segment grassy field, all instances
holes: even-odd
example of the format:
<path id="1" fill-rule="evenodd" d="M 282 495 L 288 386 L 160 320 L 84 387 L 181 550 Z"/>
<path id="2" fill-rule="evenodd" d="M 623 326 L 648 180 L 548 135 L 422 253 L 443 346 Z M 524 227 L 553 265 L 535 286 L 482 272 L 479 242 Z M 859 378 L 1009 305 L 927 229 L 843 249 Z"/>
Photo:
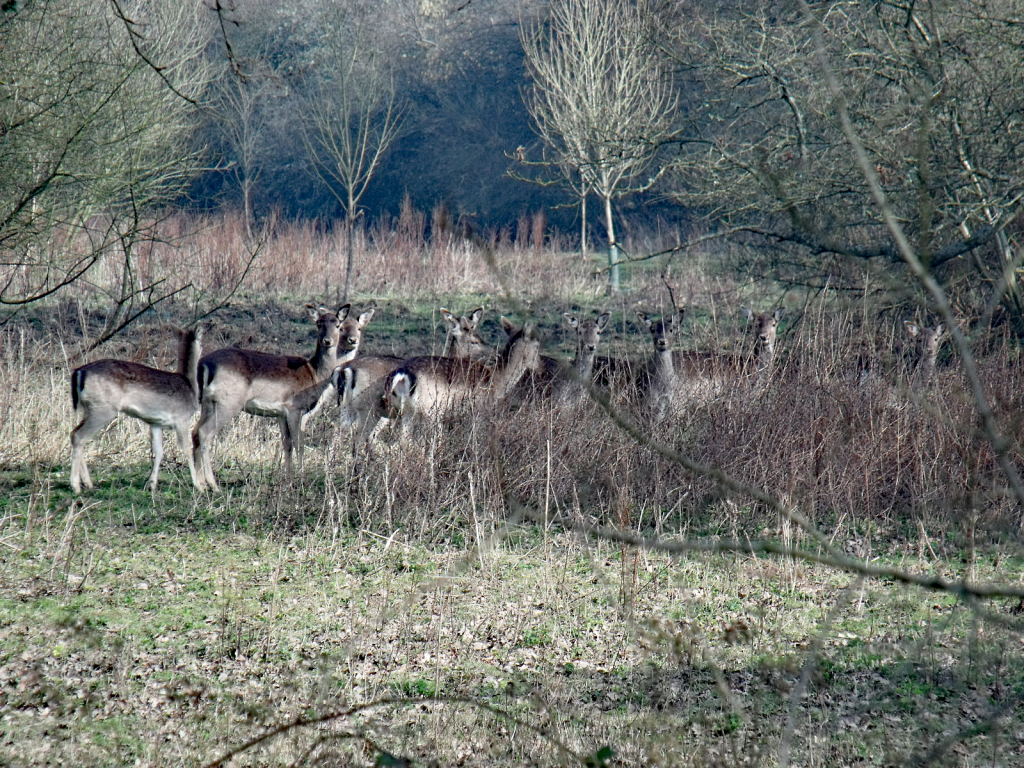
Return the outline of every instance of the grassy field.
<path id="1" fill-rule="evenodd" d="M 826 544 L 767 505 L 680 465 L 618 429 L 599 406 L 512 405 L 483 419 L 454 421 L 413 449 L 385 442 L 368 462 L 354 460 L 329 411 L 310 425 L 305 472 L 295 480 L 283 474 L 276 424 L 243 415 L 214 450 L 221 494 L 196 494 L 174 445 L 168 445 L 160 490 L 148 493 L 148 430 L 124 417 L 92 444 L 89 456 L 96 489 L 76 499 L 68 489 L 68 434 L 75 422 L 66 388 L 74 353 L 103 320 L 85 297 L 28 311 L 6 324 L 0 356 L 0 765 L 207 765 L 488 765 L 1024 765 L 1022 602 L 1016 595 L 986 599 L 857 574 L 855 569 L 765 551 L 787 547 L 817 558 L 828 544 L 861 566 L 958 582 L 1022 585 L 1021 512 L 983 439 L 948 348 L 926 405 L 912 406 L 897 385 L 865 387 L 846 376 L 844 365 L 869 338 L 852 310 L 807 305 L 785 317 L 779 378 L 757 395 L 741 390 L 690 404 L 655 426 L 625 408 L 655 440 L 797 508 Z M 373 254 L 365 255 L 354 304 L 379 306 L 366 335 L 365 350 L 411 354 L 440 350 L 444 338 L 436 308 L 487 307 L 484 336 L 499 342 L 498 314 L 537 318 L 548 354 L 572 354 L 560 312 L 613 308 L 606 349 L 640 358 L 649 348 L 632 312 L 665 307 L 656 274 L 635 273 L 624 298 L 606 303 L 585 268 L 551 252 L 498 252 L 498 265 L 527 285 L 511 292 L 454 245 L 428 290 L 412 290 L 415 274 L 379 284 Z M 231 343 L 277 351 L 311 351 L 313 333 L 301 305 L 334 297 L 286 279 L 274 293 L 264 284 L 217 313 L 206 349 Z M 767 310 L 773 295 L 699 270 L 679 279 L 694 307 L 682 345 L 742 348 L 739 299 Z M 1003 430 L 1017 441 L 1020 375 L 1013 346 L 995 345 L 980 366 Z M 173 366 L 173 344 L 157 322 L 144 322 L 93 353 Z M 648 538 L 651 548 L 624 544 L 592 532 L 595 527 Z M 188 321 L 189 307 L 177 306 L 173 320 Z"/>

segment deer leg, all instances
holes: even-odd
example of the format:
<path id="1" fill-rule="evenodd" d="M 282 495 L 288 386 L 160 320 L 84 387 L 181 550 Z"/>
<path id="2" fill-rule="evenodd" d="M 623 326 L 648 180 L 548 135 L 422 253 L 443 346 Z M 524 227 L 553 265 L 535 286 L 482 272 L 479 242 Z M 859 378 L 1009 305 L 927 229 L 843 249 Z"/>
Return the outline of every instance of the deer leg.
<path id="1" fill-rule="evenodd" d="M 215 400 L 203 401 L 200 419 L 193 434 L 194 460 L 197 467 L 197 472 L 211 490 L 215 491 L 219 490 L 212 468 L 210 460 L 210 445 L 223 426 L 231 422 L 241 410 L 240 406 L 233 408 L 218 404 Z"/>
<path id="2" fill-rule="evenodd" d="M 301 432 L 301 427 L 299 423 L 299 419 L 291 419 L 286 415 L 279 417 L 279 421 L 282 437 L 282 445 L 284 461 L 287 474 L 291 476 L 293 473 L 292 456 L 294 447 L 293 427 L 296 432 Z"/>
<path id="3" fill-rule="evenodd" d="M 162 436 L 162 427 L 157 424 L 151 424 L 151 442 L 153 458 L 153 468 L 147 486 L 154 493 L 157 489 L 160 467 L 164 454 Z"/>
<path id="4" fill-rule="evenodd" d="M 185 460 L 189 470 L 191 479 L 195 487 L 201 489 L 203 486 L 203 482 L 199 477 L 196 470 L 187 423 L 181 423 L 174 426 L 178 446 Z"/>
<path id="5" fill-rule="evenodd" d="M 71 487 L 76 494 L 80 493 L 83 484 L 88 488 L 94 488 L 84 454 L 85 448 L 94 435 L 103 429 L 113 421 L 117 414 L 115 409 L 107 407 L 87 408 L 84 420 L 71 432 L 72 455 L 71 478 Z"/>

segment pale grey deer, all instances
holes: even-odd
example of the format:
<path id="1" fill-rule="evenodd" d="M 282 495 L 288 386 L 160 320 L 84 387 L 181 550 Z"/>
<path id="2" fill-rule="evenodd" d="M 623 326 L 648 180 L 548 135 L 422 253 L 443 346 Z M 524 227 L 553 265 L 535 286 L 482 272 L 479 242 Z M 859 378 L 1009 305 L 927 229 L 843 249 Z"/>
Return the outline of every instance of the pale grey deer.
<path id="1" fill-rule="evenodd" d="M 310 315 L 317 323 L 317 344 L 312 356 L 308 358 L 232 348 L 221 349 L 203 357 L 199 364 L 198 378 L 200 390 L 201 416 L 193 434 L 195 461 L 202 480 L 215 491 L 218 487 L 210 462 L 210 446 L 216 435 L 242 411 L 259 416 L 277 418 L 280 424 L 286 469 L 291 472 L 294 443 L 304 421 L 300 416 L 298 430 L 289 422 L 288 412 L 304 409 L 307 418 L 323 400 L 319 392 L 313 403 L 304 403 L 301 408 L 292 400 L 297 394 L 330 380 L 333 369 L 357 356 L 363 330 L 374 314 L 372 309 L 352 318 L 350 305 L 346 304 L 333 311 L 321 306 L 306 305 Z"/>
<path id="2" fill-rule="evenodd" d="M 913 363 L 909 375 L 909 383 L 913 391 L 920 391 L 929 387 L 933 382 L 935 375 L 938 353 L 945 335 L 944 325 L 940 323 L 933 327 L 922 327 L 915 321 L 904 321 L 904 329 L 916 343 L 916 347 L 913 351 L 916 359 Z"/>
<path id="3" fill-rule="evenodd" d="M 87 443 L 121 413 L 141 420 L 150 426 L 153 461 L 152 471 L 147 484 L 152 491 L 156 491 L 163 454 L 162 429 L 173 429 L 195 486 L 201 488 L 201 481 L 197 474 L 188 437 L 190 422 L 199 405 L 197 375 L 203 329 L 199 327 L 188 331 L 178 330 L 179 359 L 177 372 L 169 372 L 129 361 L 110 359 L 99 360 L 79 367 L 71 374 L 71 396 L 74 409 L 84 417 L 71 433 L 72 457 L 70 482 L 74 493 L 80 493 L 83 483 L 88 489 L 93 486 L 85 455 Z"/>
<path id="4" fill-rule="evenodd" d="M 507 395 L 528 369 L 537 367 L 540 344 L 533 322 L 529 321 L 521 328 L 516 328 L 507 318 L 501 317 L 501 323 L 509 338 L 492 368 L 474 360 L 428 356 L 411 358 L 389 374 L 384 385 L 384 406 L 390 419 L 401 418 L 403 425 L 403 436 L 411 437 L 416 423 L 426 420 L 435 422 L 452 413 L 466 411 L 476 407 L 492 406 Z"/>

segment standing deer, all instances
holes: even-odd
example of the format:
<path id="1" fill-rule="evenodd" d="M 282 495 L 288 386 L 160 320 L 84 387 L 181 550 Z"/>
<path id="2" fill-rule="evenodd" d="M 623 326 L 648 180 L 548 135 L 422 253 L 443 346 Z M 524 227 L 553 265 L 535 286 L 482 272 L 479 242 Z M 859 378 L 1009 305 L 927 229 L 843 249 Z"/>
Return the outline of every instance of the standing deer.
<path id="1" fill-rule="evenodd" d="M 932 328 L 921 328 L 915 321 L 904 321 L 904 327 L 906 331 L 916 342 L 916 361 L 910 374 L 909 380 L 911 387 L 915 390 L 927 389 L 931 384 L 935 374 L 938 352 L 944 337 L 945 328 L 941 322 Z"/>
<path id="2" fill-rule="evenodd" d="M 407 358 L 386 355 L 364 355 L 336 369 L 332 376 L 341 412 L 340 425 L 363 437 L 352 445 L 368 440 L 372 433 L 367 431 L 371 424 L 376 426 L 374 432 L 385 425 L 380 422 L 385 416 L 382 398 L 384 383 L 390 373 L 400 367 Z M 482 339 L 477 329 L 483 313 L 483 307 L 478 307 L 467 315 L 457 317 L 445 308 L 441 308 L 440 313 L 448 328 L 443 355 L 482 362 L 492 360 L 495 351 Z"/>
<path id="3" fill-rule="evenodd" d="M 669 414 L 675 399 L 678 385 L 673 346 L 679 323 L 677 314 L 656 320 L 642 312 L 637 312 L 638 317 L 651 334 L 654 350 L 654 356 L 640 372 L 637 379 L 637 386 L 639 393 L 650 410 L 653 418 L 660 420 Z"/>
<path id="4" fill-rule="evenodd" d="M 757 385 L 761 385 L 770 373 L 774 362 L 778 323 L 782 316 L 782 310 L 757 314 L 741 304 L 740 309 L 746 319 L 752 338 L 751 346 L 745 354 L 734 355 L 708 351 L 677 350 L 673 354 L 675 372 L 680 390 L 687 391 L 693 396 L 719 391 L 727 385 L 734 384 L 744 379 L 754 379 Z"/>
<path id="5" fill-rule="evenodd" d="M 255 415 L 277 418 L 280 424 L 286 469 L 290 472 L 295 438 L 305 420 L 300 418 L 298 428 L 293 432 L 294 423 L 289 426 L 288 411 L 297 409 L 293 398 L 303 391 L 329 381 L 335 366 L 357 356 L 364 326 L 372 319 L 373 309 L 364 312 L 357 318 L 350 317 L 351 307 L 347 303 L 333 313 L 324 306 L 307 305 L 310 316 L 316 321 L 318 332 L 316 349 L 310 359 L 234 348 L 223 348 L 203 357 L 199 364 L 198 378 L 200 390 L 201 415 L 193 434 L 195 461 L 201 477 L 212 490 L 219 489 L 210 462 L 210 444 L 214 437 L 242 411 Z M 310 402 L 303 402 L 307 417 L 324 401 L 322 389 Z"/>
<path id="6" fill-rule="evenodd" d="M 152 491 L 156 491 L 163 454 L 162 429 L 174 428 L 179 448 L 185 457 L 193 484 L 197 487 L 203 486 L 197 474 L 188 440 L 190 421 L 199 404 L 197 374 L 198 359 L 201 353 L 202 327 L 188 331 L 177 330 L 179 338 L 179 362 L 176 374 L 128 361 L 105 359 L 89 363 L 74 370 L 71 376 L 71 394 L 74 410 L 83 412 L 83 419 L 71 433 L 72 456 L 70 485 L 76 494 L 80 493 L 82 484 L 89 488 L 93 487 L 84 452 L 89 441 L 121 412 L 150 424 L 153 466 L 147 485 Z"/>
<path id="7" fill-rule="evenodd" d="M 437 420 L 450 413 L 468 408 L 478 404 L 493 404 L 505 397 L 529 368 L 536 368 L 538 361 L 540 343 L 532 320 L 519 329 L 503 316 L 500 321 L 509 338 L 493 367 L 487 367 L 477 361 L 442 357 L 416 357 L 406 361 L 399 368 L 388 375 L 384 387 L 384 404 L 389 418 L 402 418 L 404 434 L 409 435 L 413 418 L 421 417 Z"/>

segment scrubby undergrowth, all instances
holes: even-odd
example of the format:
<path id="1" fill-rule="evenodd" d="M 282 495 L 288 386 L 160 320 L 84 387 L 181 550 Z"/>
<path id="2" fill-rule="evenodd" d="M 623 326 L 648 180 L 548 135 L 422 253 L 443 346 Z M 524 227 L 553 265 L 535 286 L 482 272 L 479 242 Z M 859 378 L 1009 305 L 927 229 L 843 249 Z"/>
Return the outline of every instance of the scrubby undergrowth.
<path id="1" fill-rule="evenodd" d="M 368 454 L 353 452 L 329 408 L 309 425 L 305 472 L 294 480 L 283 475 L 276 423 L 243 415 L 217 444 L 214 458 L 223 493 L 195 494 L 172 444 L 157 495 L 142 490 L 149 463 L 146 429 L 124 417 L 89 447 L 96 490 L 74 500 L 66 487 L 72 414 L 66 385 L 75 355 L 106 321 L 95 294 L 73 292 L 19 315 L 0 331 L 0 470 L 3 559 L 0 563 L 0 762 L 18 765 L 91 764 L 195 765 L 213 760 L 271 727 L 309 718 L 235 758 L 237 764 L 373 764 L 381 753 L 454 765 L 561 765 L 611 746 L 611 764 L 715 764 L 890 765 L 931 758 L 952 765 L 1024 762 L 1018 600 L 977 602 L 775 556 L 726 553 L 669 557 L 584 534 L 596 526 L 678 543 L 770 542 L 821 554 L 812 537 L 770 508 L 676 464 L 615 426 L 598 403 L 517 402 L 446 421 L 407 446 L 388 436 Z M 832 301 L 784 318 L 773 375 L 683 401 L 656 424 L 638 404 L 614 399 L 613 405 L 657 442 L 794 506 L 834 545 L 854 559 L 951 580 L 1021 583 L 1020 510 L 977 427 L 976 410 L 948 348 L 930 388 L 913 389 L 892 329 Z M 637 270 L 627 296 L 604 303 L 585 263 L 555 251 L 497 243 L 494 261 L 506 280 L 455 238 L 434 253 L 419 233 L 381 269 L 364 243 L 354 304 L 378 306 L 363 349 L 409 355 L 440 351 L 439 303 L 460 312 L 485 304 L 484 334 L 498 344 L 497 314 L 536 318 L 548 353 L 566 358 L 574 343 L 561 326 L 561 311 L 614 310 L 601 350 L 637 358 L 650 354 L 633 310 L 665 311 L 658 275 Z M 312 352 L 305 301 L 332 301 L 336 278 L 309 263 L 286 270 L 295 232 L 267 247 L 280 274 L 260 277 L 214 317 L 206 348 L 229 344 L 285 352 Z M 744 349 L 743 329 L 732 308 L 741 298 L 767 309 L 772 300 L 697 263 L 684 298 L 696 309 L 684 325 L 683 347 Z M 991 338 L 978 362 L 1003 433 L 1019 445 L 1021 372 L 1014 343 Z M 93 352 L 171 367 L 174 346 L 154 317 Z M 166 306 L 167 319 L 188 323 L 197 304 Z M 198 238 L 190 252 L 215 254 L 217 242 Z"/>

